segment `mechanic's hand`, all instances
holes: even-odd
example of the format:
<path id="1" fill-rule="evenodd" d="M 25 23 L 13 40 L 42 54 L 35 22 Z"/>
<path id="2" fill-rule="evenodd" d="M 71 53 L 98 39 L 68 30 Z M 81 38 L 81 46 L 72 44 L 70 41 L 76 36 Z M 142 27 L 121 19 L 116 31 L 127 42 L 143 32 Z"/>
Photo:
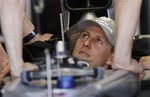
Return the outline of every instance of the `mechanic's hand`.
<path id="1" fill-rule="evenodd" d="M 37 65 L 27 62 L 25 62 L 24 65 L 24 70 L 33 70 L 38 69 Z"/>
<path id="2" fill-rule="evenodd" d="M 139 62 L 142 64 L 144 69 L 146 70 L 150 70 L 150 56 L 145 56 L 141 57 Z"/>
<path id="3" fill-rule="evenodd" d="M 53 34 L 46 33 L 42 35 L 38 33 L 36 36 L 27 43 L 25 45 L 34 43 L 34 42 L 38 41 L 42 41 L 43 42 L 49 40 L 50 40 L 53 35 Z"/>
<path id="4" fill-rule="evenodd" d="M 144 70 L 142 64 L 137 62 L 136 60 L 132 59 L 131 60 L 131 61 L 129 65 L 123 64 L 118 64 L 117 62 L 113 62 L 112 67 L 112 69 L 116 69 L 114 70 L 118 69 L 127 70 L 132 72 L 136 74 L 137 76 L 138 74 L 138 77 L 141 81 L 143 79 L 144 75 Z"/>

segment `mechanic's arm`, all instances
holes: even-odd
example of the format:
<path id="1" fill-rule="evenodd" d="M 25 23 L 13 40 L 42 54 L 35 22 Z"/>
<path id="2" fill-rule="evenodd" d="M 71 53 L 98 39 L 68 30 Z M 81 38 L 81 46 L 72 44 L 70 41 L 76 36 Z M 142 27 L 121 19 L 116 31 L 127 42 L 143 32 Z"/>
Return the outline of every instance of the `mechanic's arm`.
<path id="1" fill-rule="evenodd" d="M 131 55 L 133 40 L 133 38 L 135 34 L 137 26 L 137 24 L 139 17 L 141 6 L 142 0 L 115 0 L 115 12 L 116 30 L 117 31 L 116 40 L 115 50 L 114 59 L 113 68 L 118 69 L 122 69 L 131 71 L 135 73 L 138 73 L 143 71 L 143 69 L 141 65 L 137 64 L 137 62 L 132 60 Z"/>
<path id="2" fill-rule="evenodd" d="M 0 84 L 2 80 L 8 73 L 9 71 L 8 59 L 8 56 L 5 51 L 1 44 L 0 45 Z"/>

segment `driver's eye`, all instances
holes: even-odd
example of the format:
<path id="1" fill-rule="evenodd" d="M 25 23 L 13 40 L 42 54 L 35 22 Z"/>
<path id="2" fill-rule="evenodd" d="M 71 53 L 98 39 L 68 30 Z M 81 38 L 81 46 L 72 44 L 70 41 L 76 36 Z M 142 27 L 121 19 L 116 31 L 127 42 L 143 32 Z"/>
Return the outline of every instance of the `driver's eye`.
<path id="1" fill-rule="evenodd" d="M 101 38 L 97 38 L 96 41 L 101 44 L 103 44 L 103 40 Z"/>
<path id="2" fill-rule="evenodd" d="M 88 39 L 89 38 L 89 34 L 86 32 L 82 32 L 80 36 L 81 39 Z"/>

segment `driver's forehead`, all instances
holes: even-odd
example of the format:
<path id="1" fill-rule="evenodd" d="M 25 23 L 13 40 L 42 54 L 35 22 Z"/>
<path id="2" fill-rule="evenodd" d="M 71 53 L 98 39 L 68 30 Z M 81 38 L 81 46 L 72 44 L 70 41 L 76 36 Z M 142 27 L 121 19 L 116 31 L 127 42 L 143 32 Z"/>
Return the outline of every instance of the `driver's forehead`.
<path id="1" fill-rule="evenodd" d="M 95 26 L 90 26 L 86 28 L 81 32 L 80 36 L 84 33 L 86 33 L 90 35 L 90 36 L 97 37 L 101 37 L 108 42 L 109 42 L 105 33 L 103 29 L 99 27 Z"/>
<path id="2" fill-rule="evenodd" d="M 81 32 L 87 31 L 89 34 L 96 35 L 94 34 L 99 35 L 105 35 L 105 33 L 102 28 L 95 26 L 90 26 L 86 28 Z"/>

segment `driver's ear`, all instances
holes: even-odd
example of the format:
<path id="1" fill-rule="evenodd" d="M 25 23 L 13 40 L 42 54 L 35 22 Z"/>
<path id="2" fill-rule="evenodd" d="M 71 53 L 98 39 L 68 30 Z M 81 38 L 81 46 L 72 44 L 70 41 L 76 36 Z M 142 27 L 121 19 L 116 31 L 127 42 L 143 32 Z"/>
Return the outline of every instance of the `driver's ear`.
<path id="1" fill-rule="evenodd" d="M 113 57 L 112 57 L 108 59 L 107 64 L 107 65 L 111 65 L 113 60 Z"/>
<path id="2" fill-rule="evenodd" d="M 114 54 L 113 53 L 107 61 L 105 66 L 104 64 L 104 68 L 108 69 L 111 65 L 113 61 Z"/>

